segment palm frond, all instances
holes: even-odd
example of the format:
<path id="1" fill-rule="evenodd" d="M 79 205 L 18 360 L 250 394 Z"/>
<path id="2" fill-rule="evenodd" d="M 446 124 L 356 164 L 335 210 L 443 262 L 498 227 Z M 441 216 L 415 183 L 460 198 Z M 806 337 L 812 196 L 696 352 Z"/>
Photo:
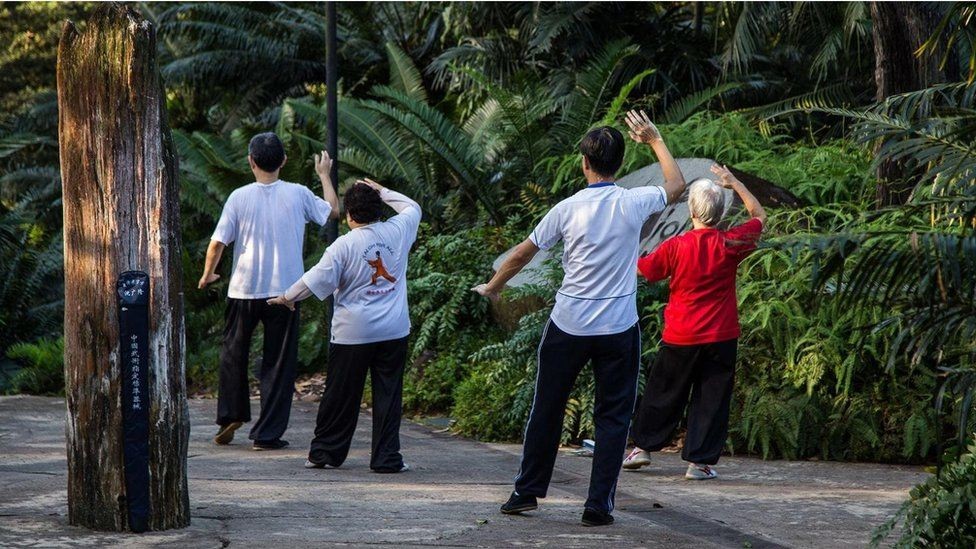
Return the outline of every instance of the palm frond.
<path id="1" fill-rule="evenodd" d="M 480 176 L 481 161 L 484 157 L 482 152 L 477 149 L 466 134 L 445 116 L 435 109 L 391 88 L 381 86 L 374 89 L 375 96 L 386 101 L 366 100 L 362 102 L 363 107 L 378 113 L 397 123 L 401 129 L 420 141 L 447 164 L 456 176 L 457 183 L 481 203 L 495 220 L 499 220 L 496 201 L 490 189 L 485 187 Z"/>
<path id="2" fill-rule="evenodd" d="M 423 80 L 412 59 L 408 56 L 393 42 L 387 42 L 386 47 L 390 69 L 389 85 L 401 91 L 411 98 L 427 103 L 428 99 Z"/>
<path id="3" fill-rule="evenodd" d="M 593 58 L 576 77 L 574 88 L 566 97 L 557 100 L 556 104 L 560 111 L 560 122 L 553 128 L 553 132 L 563 144 L 575 144 L 586 131 L 603 118 L 601 114 L 606 108 L 614 89 L 615 74 L 623 61 L 638 52 L 638 48 L 632 45 L 626 40 L 618 40 L 610 43 Z"/>
<path id="4" fill-rule="evenodd" d="M 741 89 L 743 85 L 736 82 L 726 82 L 686 96 L 670 106 L 661 118 L 662 122 L 670 124 L 680 123 L 715 99 L 733 91 Z"/>

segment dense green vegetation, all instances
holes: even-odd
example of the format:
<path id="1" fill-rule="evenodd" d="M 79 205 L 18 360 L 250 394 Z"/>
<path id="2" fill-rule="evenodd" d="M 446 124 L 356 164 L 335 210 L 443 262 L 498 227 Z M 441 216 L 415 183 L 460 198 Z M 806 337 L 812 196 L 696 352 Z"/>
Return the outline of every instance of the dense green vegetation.
<path id="1" fill-rule="evenodd" d="M 622 111 L 639 106 L 653 114 L 675 156 L 710 157 L 773 181 L 804 200 L 804 208 L 771 211 L 769 239 L 742 267 L 739 294 L 743 331 L 729 450 L 777 457 L 923 462 L 958 457 L 973 426 L 971 412 L 976 381 L 976 251 L 974 185 L 976 120 L 971 3 L 927 5 L 931 37 L 905 72 L 928 70 L 925 85 L 893 90 L 874 73 L 875 48 L 891 48 L 871 25 L 877 14 L 868 3 L 481 3 L 372 3 L 340 6 L 340 173 L 343 184 L 365 174 L 419 199 L 426 218 L 410 264 L 410 296 L 414 329 L 404 404 L 415 414 L 449 414 L 462 434 L 493 440 L 517 440 L 531 403 L 535 347 L 561 273 L 550 264 L 548 282 L 511 292 L 525 316 L 496 321 L 487 303 L 468 290 L 490 276 L 493 257 L 523 238 L 548 207 L 581 185 L 574 145 L 585 130 L 600 123 L 619 124 Z M 159 30 L 159 57 L 181 166 L 184 270 L 189 277 L 201 269 L 204 251 L 223 201 L 232 189 L 250 181 L 244 150 L 250 134 L 272 128 L 289 147 L 283 178 L 316 186 L 309 157 L 324 143 L 324 7 L 316 4 L 139 4 Z M 58 392 L 60 385 L 60 214 L 54 64 L 60 20 L 83 21 L 89 4 L 4 3 L 0 10 L 0 228 L 0 380 L 7 391 Z M 189 383 L 198 392 L 213 390 L 225 287 L 186 293 Z M 305 307 L 300 355 L 303 372 L 322 371 L 327 356 L 328 320 L 322 304 Z M 640 292 L 645 362 L 655 353 L 667 287 L 642 285 Z M 591 435 L 591 381 L 585 373 L 567 409 L 565 440 Z M 648 150 L 629 147 L 623 172 L 653 162 Z M 307 237 L 307 262 L 318 260 L 326 242 L 312 229 Z M 922 490 L 928 503 L 957 488 L 936 484 Z M 971 480 L 971 458 L 962 459 L 951 474 Z M 937 448 L 955 437 L 945 457 Z"/>
<path id="2" fill-rule="evenodd" d="M 909 501 L 905 502 L 894 517 L 875 530 L 871 545 L 875 548 L 895 536 L 893 546 L 898 548 L 931 547 L 969 547 L 976 538 L 976 446 L 970 446 L 958 461 L 945 467 L 939 476 L 931 478 L 912 489 Z M 899 525 L 903 526 L 900 531 L 896 530 Z"/>
<path id="3" fill-rule="evenodd" d="M 871 10 L 867 4 L 668 4 L 364 4 L 340 8 L 340 127 L 342 180 L 367 174 L 419 198 L 427 215 L 409 270 L 414 333 L 404 403 L 415 414 L 450 414 L 458 432 L 486 439 L 517 439 L 531 403 L 535 348 L 560 274 L 558 265 L 549 265 L 547 282 L 515 291 L 508 298 L 520 304 L 521 319 L 500 319 L 468 288 L 489 276 L 491 259 L 524 236 L 545 209 L 580 185 L 574 143 L 589 126 L 616 122 L 625 108 L 642 107 L 653 113 L 676 156 L 710 157 L 773 181 L 805 200 L 807 207 L 773 212 L 767 244 L 743 266 L 739 294 L 744 329 L 729 450 L 771 457 L 909 461 L 946 460 L 944 475 L 918 488 L 904 509 L 903 544 L 949 542 L 937 537 L 974 512 L 963 504 L 972 488 L 971 455 L 961 450 L 971 428 L 976 320 L 973 180 L 974 85 L 962 79 L 971 68 L 970 4 L 944 5 L 921 60 L 937 64 L 942 76 L 919 91 L 876 98 Z M 311 184 L 310 155 L 324 141 L 323 7 L 303 4 L 140 4 L 160 29 L 159 53 L 181 166 L 186 273 L 196 273 L 224 197 L 248 179 L 244 143 L 256 131 L 274 127 L 289 147 L 285 178 Z M 11 3 L 0 6 L 0 67 L 5 75 L 0 91 L 0 380 L 9 392 L 57 393 L 61 387 L 60 201 L 53 68 L 61 20 L 83 21 L 91 5 Z M 206 292 L 187 291 L 188 378 L 195 391 L 208 392 L 214 384 L 223 287 Z M 306 306 L 300 352 L 303 371 L 321 371 L 327 355 L 327 317 L 321 304 Z M 656 351 L 666 287 L 642 285 L 639 297 L 647 361 Z M 591 435 L 591 379 L 585 374 L 567 408 L 565 440 Z M 911 189 L 904 205 L 879 208 L 885 186 Z M 647 150 L 630 148 L 624 172 L 652 162 Z M 307 260 L 316 260 L 325 245 L 317 231 L 309 231 Z M 956 442 L 943 457 L 936 449 L 955 432 Z"/>

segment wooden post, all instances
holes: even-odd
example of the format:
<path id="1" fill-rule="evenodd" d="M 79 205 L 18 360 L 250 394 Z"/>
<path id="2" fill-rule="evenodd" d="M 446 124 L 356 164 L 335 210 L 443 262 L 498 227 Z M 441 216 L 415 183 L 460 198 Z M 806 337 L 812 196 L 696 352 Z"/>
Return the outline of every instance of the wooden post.
<path id="1" fill-rule="evenodd" d="M 166 120 L 164 100 L 157 67 L 155 32 L 151 24 L 130 7 L 116 4 L 99 7 L 82 33 L 67 21 L 60 40 L 57 69 L 61 174 L 63 182 L 65 310 L 64 324 L 67 413 L 68 503 L 70 524 L 120 532 L 127 527 L 122 438 L 120 349 L 115 280 L 125 270 L 143 270 L 150 275 L 148 361 L 149 376 L 150 528 L 156 530 L 184 527 L 190 524 L 186 464 L 189 424 L 184 371 L 184 338 L 178 198 L 177 160 Z"/>

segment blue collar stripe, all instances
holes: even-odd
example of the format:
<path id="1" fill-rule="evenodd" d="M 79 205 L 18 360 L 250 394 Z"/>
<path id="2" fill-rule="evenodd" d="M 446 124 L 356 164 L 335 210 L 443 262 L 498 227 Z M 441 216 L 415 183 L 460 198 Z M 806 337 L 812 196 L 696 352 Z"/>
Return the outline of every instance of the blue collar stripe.
<path id="1" fill-rule="evenodd" d="M 615 182 L 599 182 L 592 184 L 588 185 L 588 188 L 598 188 L 611 186 L 615 186 Z"/>

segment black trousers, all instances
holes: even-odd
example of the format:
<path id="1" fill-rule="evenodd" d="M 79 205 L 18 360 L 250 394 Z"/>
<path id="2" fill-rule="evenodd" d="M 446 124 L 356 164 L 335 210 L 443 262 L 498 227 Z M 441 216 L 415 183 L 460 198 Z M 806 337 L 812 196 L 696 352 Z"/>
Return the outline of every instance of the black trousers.
<path id="1" fill-rule="evenodd" d="M 682 346 L 663 344 L 647 376 L 644 394 L 638 406 L 631 435 L 637 447 L 649 451 L 659 450 L 669 443 L 687 405 L 687 432 L 682 454 L 684 461 L 713 465 L 717 463 L 728 436 L 729 409 L 732 395 L 737 347 L 737 339 L 698 345 Z"/>
<path id="2" fill-rule="evenodd" d="M 331 344 L 324 392 L 318 411 L 316 426 L 308 457 L 313 463 L 340 466 L 347 457 L 358 420 L 367 372 L 371 374 L 372 394 L 372 447 L 370 468 L 379 472 L 396 472 L 404 465 L 400 451 L 399 430 L 402 414 L 402 394 L 403 374 L 408 351 L 408 337 L 398 339 L 357 345 Z"/>
<path id="3" fill-rule="evenodd" d="M 525 432 L 521 468 L 515 480 L 515 491 L 521 495 L 546 496 L 559 446 L 566 404 L 576 379 L 584 365 L 591 360 L 596 384 L 594 416 L 596 445 L 592 465 L 588 498 L 584 507 L 609 513 L 613 509 L 615 490 L 626 446 L 628 429 L 635 402 L 640 358 L 640 333 L 637 325 L 621 333 L 601 336 L 575 336 L 562 331 L 550 320 L 546 325 L 538 353 L 538 369 L 534 401 Z"/>
<path id="4" fill-rule="evenodd" d="M 262 323 L 264 328 L 263 355 L 259 374 L 261 408 L 259 417 L 251 429 L 249 438 L 258 441 L 270 441 L 280 438 L 288 427 L 296 374 L 299 327 L 299 308 L 292 311 L 285 307 L 268 305 L 265 299 L 229 299 L 225 313 L 225 326 L 220 361 L 217 424 L 224 425 L 235 422 L 247 422 L 251 420 L 248 379 L 249 352 L 253 333 L 258 323 Z"/>

